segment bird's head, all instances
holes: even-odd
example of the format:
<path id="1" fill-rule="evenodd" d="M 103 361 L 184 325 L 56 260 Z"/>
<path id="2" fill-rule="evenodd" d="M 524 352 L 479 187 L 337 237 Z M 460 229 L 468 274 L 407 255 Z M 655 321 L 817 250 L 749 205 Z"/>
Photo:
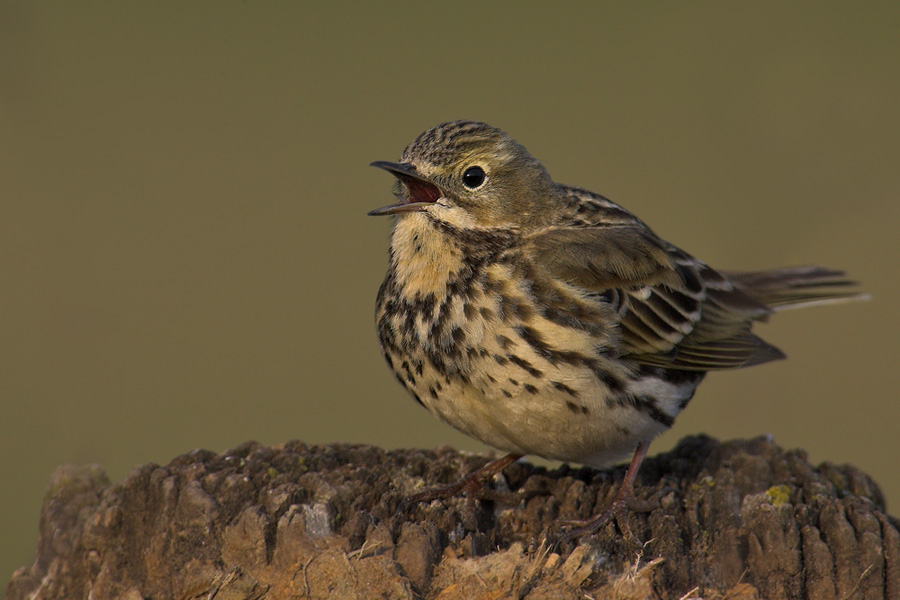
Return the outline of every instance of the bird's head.
<path id="1" fill-rule="evenodd" d="M 369 215 L 407 215 L 424 212 L 439 220 L 463 227 L 537 226 L 546 218 L 547 201 L 556 186 L 542 165 L 521 145 L 500 130 L 483 123 L 468 121 L 456 121 L 442 124 L 423 133 L 405 149 L 398 163 L 377 161 L 371 165 L 387 170 L 398 178 L 395 194 L 401 202 L 371 211 Z"/>

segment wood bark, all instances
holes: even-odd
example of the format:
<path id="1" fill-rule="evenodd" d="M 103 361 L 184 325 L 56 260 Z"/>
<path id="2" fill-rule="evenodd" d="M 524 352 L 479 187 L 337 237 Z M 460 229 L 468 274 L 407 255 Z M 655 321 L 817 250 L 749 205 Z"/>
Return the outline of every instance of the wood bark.
<path id="1" fill-rule="evenodd" d="M 313 446 L 294 441 L 274 448 L 248 443 L 222 454 L 198 450 L 179 457 L 166 466 L 147 464 L 113 485 L 98 466 L 62 467 L 53 475 L 43 505 L 35 564 L 16 571 L 6 590 L 9 600 L 69 598 L 182 599 L 343 598 L 460 599 L 479 598 L 564 599 L 586 598 L 830 600 L 900 600 L 900 535 L 897 521 L 885 514 L 882 493 L 871 479 L 852 466 L 811 465 L 802 451 L 784 451 L 766 438 L 722 443 L 707 437 L 688 437 L 670 452 L 645 460 L 635 492 L 650 510 L 628 514 L 629 536 L 612 524 L 577 544 L 555 542 L 562 520 L 586 518 L 604 508 L 624 476 L 624 466 L 607 471 L 561 467 L 550 471 L 519 461 L 490 484 L 507 503 L 459 498 L 408 506 L 402 499 L 422 488 L 451 482 L 488 461 L 487 457 L 451 451 L 385 450 L 368 446 L 336 444 Z"/>

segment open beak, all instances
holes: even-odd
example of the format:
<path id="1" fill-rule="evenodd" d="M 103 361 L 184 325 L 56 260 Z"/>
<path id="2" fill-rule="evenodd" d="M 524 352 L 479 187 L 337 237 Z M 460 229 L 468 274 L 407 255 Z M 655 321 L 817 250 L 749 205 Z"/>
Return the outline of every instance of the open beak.
<path id="1" fill-rule="evenodd" d="M 405 193 L 396 194 L 400 202 L 395 204 L 372 210 L 367 215 L 378 216 L 420 211 L 436 202 L 443 195 L 439 189 L 425 177 L 417 172 L 414 165 L 407 163 L 395 163 L 384 161 L 375 161 L 369 165 L 386 170 L 395 176 L 405 188 Z"/>

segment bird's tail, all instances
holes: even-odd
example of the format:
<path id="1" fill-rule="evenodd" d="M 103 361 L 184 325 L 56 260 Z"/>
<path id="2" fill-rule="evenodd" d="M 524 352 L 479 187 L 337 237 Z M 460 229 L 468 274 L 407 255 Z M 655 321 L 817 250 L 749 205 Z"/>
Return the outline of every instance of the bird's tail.
<path id="1" fill-rule="evenodd" d="M 869 299 L 869 295 L 850 289 L 858 283 L 847 278 L 845 272 L 817 266 L 807 266 L 752 272 L 725 272 L 727 277 L 749 295 L 762 302 L 774 311 L 810 306 Z"/>

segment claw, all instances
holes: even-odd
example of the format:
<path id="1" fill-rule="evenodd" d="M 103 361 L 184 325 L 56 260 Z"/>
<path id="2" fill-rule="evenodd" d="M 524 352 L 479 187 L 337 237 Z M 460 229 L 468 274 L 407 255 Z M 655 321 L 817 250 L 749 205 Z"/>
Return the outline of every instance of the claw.
<path id="1" fill-rule="evenodd" d="M 634 504 L 638 504 L 634 496 L 634 481 L 641 463 L 647 451 L 648 444 L 642 442 L 637 447 L 623 481 L 610 505 L 603 511 L 587 520 L 573 520 L 567 521 L 562 524 L 564 528 L 573 527 L 561 533 L 559 538 L 560 542 L 572 541 L 585 536 L 595 534 L 603 527 L 613 521 L 624 536 L 632 542 L 636 539 L 630 529 L 628 522 L 628 513 Z M 635 512 L 640 512 L 643 506 L 639 506 Z"/>
<path id="2" fill-rule="evenodd" d="M 439 499 L 449 498 L 464 494 L 472 505 L 479 499 L 509 501 L 509 495 L 486 488 L 486 483 L 489 479 L 517 460 L 523 455 L 515 454 L 509 454 L 501 458 L 488 463 L 455 483 L 445 486 L 433 488 L 411 495 L 404 499 L 403 504 L 407 506 Z"/>

